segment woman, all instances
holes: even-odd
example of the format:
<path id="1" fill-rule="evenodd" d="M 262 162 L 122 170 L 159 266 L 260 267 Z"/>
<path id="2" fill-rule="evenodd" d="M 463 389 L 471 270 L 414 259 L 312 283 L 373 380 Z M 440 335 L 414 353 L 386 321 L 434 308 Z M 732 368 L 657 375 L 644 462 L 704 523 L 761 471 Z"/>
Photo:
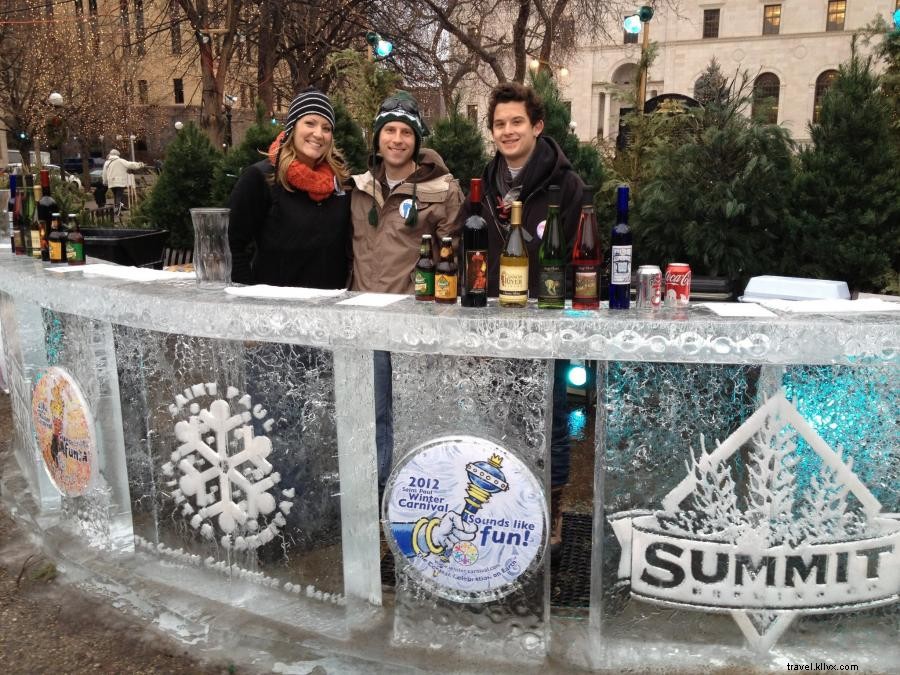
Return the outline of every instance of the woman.
<path id="1" fill-rule="evenodd" d="M 229 199 L 230 215 L 229 237 L 233 260 L 232 280 L 237 283 L 334 289 L 346 287 L 349 274 L 349 256 L 351 236 L 350 197 L 341 187 L 350 174 L 333 140 L 335 112 L 327 96 L 313 87 L 300 93 L 292 102 L 284 130 L 270 146 L 267 158 L 247 168 L 242 174 Z"/>

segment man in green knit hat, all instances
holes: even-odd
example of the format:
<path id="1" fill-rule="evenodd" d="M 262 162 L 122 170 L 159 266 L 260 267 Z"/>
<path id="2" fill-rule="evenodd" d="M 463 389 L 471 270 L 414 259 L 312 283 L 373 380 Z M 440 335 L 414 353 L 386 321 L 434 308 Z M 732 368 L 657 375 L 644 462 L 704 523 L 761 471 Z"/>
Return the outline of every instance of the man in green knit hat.
<path id="1" fill-rule="evenodd" d="M 429 133 L 416 101 L 408 92 L 398 91 L 382 103 L 373 123 L 373 153 L 368 171 L 352 177 L 354 185 L 351 201 L 353 233 L 353 260 L 351 290 L 386 293 L 410 294 L 414 292 L 414 269 L 419 256 L 419 247 L 423 233 L 432 235 L 433 257 L 437 264 L 440 238 L 450 236 L 457 247 L 460 228 L 456 221 L 463 198 L 458 182 L 450 173 L 441 157 L 433 150 L 421 147 L 423 138 Z M 391 372 L 390 353 L 375 352 L 376 435 L 379 487 L 383 490 L 390 468 L 393 448 Z"/>

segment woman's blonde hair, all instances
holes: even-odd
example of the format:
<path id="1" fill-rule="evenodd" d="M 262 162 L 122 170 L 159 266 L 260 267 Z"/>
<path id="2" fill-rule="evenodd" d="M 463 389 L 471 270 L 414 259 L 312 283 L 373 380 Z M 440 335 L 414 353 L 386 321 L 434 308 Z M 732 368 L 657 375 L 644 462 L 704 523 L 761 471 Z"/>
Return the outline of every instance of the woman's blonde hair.
<path id="1" fill-rule="evenodd" d="M 287 172 L 290 164 L 298 157 L 293 142 L 293 136 L 296 125 L 290 136 L 284 139 L 278 157 L 278 164 L 274 173 L 274 178 L 285 190 L 290 191 L 294 190 L 287 180 Z M 335 144 L 333 137 L 328 149 L 316 164 L 317 166 L 323 162 L 327 162 L 332 171 L 340 183 L 346 182 L 350 175 L 350 171 L 342 154 Z"/>

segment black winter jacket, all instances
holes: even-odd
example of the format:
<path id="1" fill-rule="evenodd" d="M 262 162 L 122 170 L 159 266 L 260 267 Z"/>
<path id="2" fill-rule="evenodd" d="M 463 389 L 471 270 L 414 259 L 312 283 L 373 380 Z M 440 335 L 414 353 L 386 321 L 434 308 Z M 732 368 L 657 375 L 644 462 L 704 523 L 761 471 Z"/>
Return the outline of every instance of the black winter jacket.
<path id="1" fill-rule="evenodd" d="M 238 180 L 229 199 L 230 214 L 229 239 L 233 262 L 232 280 L 237 283 L 333 289 L 346 287 L 349 277 L 351 236 L 350 193 L 333 194 L 321 202 L 315 202 L 303 191 L 288 192 L 277 182 L 268 182 L 274 168 L 267 159 L 247 167 Z"/>
<path id="2" fill-rule="evenodd" d="M 581 202 L 584 183 L 575 172 L 562 150 L 555 141 L 541 134 L 537 140 L 535 148 L 524 169 L 521 197 L 523 204 L 523 230 L 531 236 L 531 241 L 526 241 L 529 257 L 529 293 L 531 298 L 537 298 L 539 277 L 538 254 L 541 242 L 537 234 L 539 225 L 545 221 L 548 207 L 548 187 L 553 184 L 560 186 L 560 216 L 563 233 L 568 245 L 568 256 L 573 247 L 581 210 Z M 486 167 L 482 177 L 482 215 L 488 224 L 489 246 L 488 295 L 496 298 L 499 290 L 499 270 L 500 256 L 508 234 L 508 224 L 498 218 L 498 204 L 502 195 L 498 195 L 497 176 L 500 165 L 500 156 L 498 152 Z M 458 222 L 463 223 L 468 216 L 469 204 L 468 200 Z"/>

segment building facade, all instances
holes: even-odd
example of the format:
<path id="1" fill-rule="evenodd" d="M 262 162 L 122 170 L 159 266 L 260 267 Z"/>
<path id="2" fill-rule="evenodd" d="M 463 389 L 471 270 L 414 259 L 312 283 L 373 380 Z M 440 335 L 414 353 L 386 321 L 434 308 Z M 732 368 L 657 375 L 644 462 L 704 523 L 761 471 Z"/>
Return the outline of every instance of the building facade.
<path id="1" fill-rule="evenodd" d="M 646 100 L 663 93 L 677 93 L 693 97 L 696 83 L 715 57 L 724 76 L 729 79 L 746 70 L 755 93 L 753 113 L 786 127 L 798 143 L 809 142 L 808 126 L 840 64 L 850 57 L 852 36 L 880 15 L 888 17 L 900 6 L 900 0 L 682 0 L 670 6 L 660 7 L 644 29 L 649 28 L 649 41 L 657 44 L 657 54 L 649 69 Z M 634 9 L 610 18 L 605 32 L 615 38 L 582 46 L 568 62 L 552 66 L 564 100 L 569 100 L 576 133 L 584 143 L 599 140 L 613 143 L 618 135 L 620 117 L 633 108 L 643 35 L 624 33 L 623 20 L 638 9 Z M 467 102 L 470 116 L 483 116 L 486 111 L 486 95 L 469 95 Z"/>

